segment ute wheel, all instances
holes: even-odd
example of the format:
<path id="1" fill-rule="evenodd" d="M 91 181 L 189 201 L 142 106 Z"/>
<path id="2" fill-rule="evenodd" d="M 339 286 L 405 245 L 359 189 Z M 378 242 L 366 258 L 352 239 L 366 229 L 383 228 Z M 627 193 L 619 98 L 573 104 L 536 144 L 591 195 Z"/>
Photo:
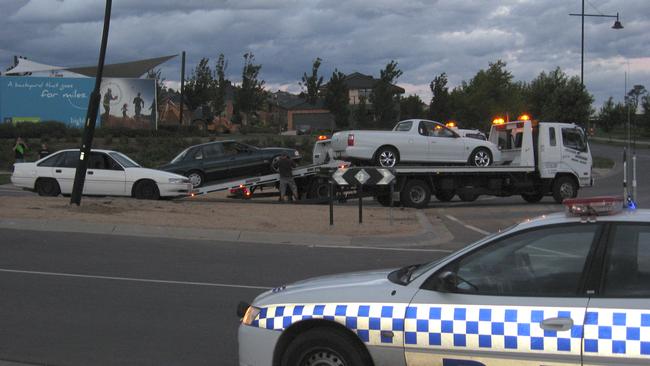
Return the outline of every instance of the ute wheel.
<path id="1" fill-rule="evenodd" d="M 51 178 L 41 178 L 36 181 L 35 189 L 39 196 L 46 196 L 55 197 L 59 195 L 61 191 L 60 192 L 60 187 L 58 183 L 55 179 Z"/>
<path id="2" fill-rule="evenodd" d="M 186 175 L 190 181 L 193 187 L 194 188 L 198 188 L 202 186 L 205 181 L 205 179 L 204 175 L 201 171 L 195 170 L 188 172 Z"/>
<path id="3" fill-rule="evenodd" d="M 404 187 L 401 193 L 400 199 L 404 206 L 408 207 L 419 208 L 423 208 L 427 206 L 430 200 L 431 192 L 428 185 L 424 181 L 420 180 L 410 180 Z"/>
<path id="4" fill-rule="evenodd" d="M 435 193 L 435 198 L 442 202 L 448 202 L 452 200 L 455 195 L 456 194 L 454 190 L 440 190 Z"/>
<path id="5" fill-rule="evenodd" d="M 562 203 L 563 199 L 574 198 L 577 196 L 578 191 L 578 187 L 574 179 L 570 177 L 566 176 L 562 176 L 554 180 L 553 189 L 553 196 L 554 200 L 558 203 Z"/>
<path id="6" fill-rule="evenodd" d="M 521 196 L 526 202 L 531 203 L 537 203 L 541 201 L 544 196 L 542 193 L 534 192 L 536 193 L 525 193 L 521 194 Z"/>
<path id="7" fill-rule="evenodd" d="M 479 195 L 473 192 L 469 191 L 460 190 L 457 194 L 461 201 L 468 202 L 472 202 L 477 200 L 479 196 Z"/>
<path id="8" fill-rule="evenodd" d="M 468 161 L 469 165 L 480 167 L 485 167 L 489 166 L 493 163 L 492 158 L 492 154 L 489 149 L 485 148 L 476 148 L 472 153 Z"/>
<path id="9" fill-rule="evenodd" d="M 156 183 L 150 180 L 145 180 L 139 182 L 136 186 L 134 191 L 134 195 L 136 199 L 156 200 L 160 198 L 159 190 Z"/>
<path id="10" fill-rule="evenodd" d="M 393 167 L 398 164 L 399 160 L 399 155 L 396 149 L 392 147 L 387 146 L 385 147 L 380 147 L 375 153 L 375 164 L 382 167 L 389 168 Z"/>
<path id="11" fill-rule="evenodd" d="M 358 341 L 342 330 L 331 328 L 315 328 L 298 335 L 289 345 L 282 356 L 280 366 L 363 366 L 372 364 L 371 360 L 367 352 L 359 345 L 357 345 Z"/>
<path id="12" fill-rule="evenodd" d="M 378 195 L 374 197 L 375 199 L 381 206 L 386 207 L 390 207 L 391 202 L 390 199 L 390 193 L 386 193 L 384 194 Z M 393 207 L 399 207 L 401 203 L 397 201 L 393 201 Z"/>
<path id="13" fill-rule="evenodd" d="M 270 169 L 272 173 L 278 173 L 279 171 L 279 164 L 281 157 L 280 155 L 273 157 L 270 164 Z"/>

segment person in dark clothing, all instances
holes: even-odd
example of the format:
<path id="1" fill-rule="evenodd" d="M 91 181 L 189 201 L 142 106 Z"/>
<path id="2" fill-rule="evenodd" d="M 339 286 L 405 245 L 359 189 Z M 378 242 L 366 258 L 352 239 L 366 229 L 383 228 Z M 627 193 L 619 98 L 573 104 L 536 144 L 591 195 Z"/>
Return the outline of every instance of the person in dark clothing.
<path id="1" fill-rule="evenodd" d="M 114 96 L 113 97 L 111 88 L 108 88 L 103 98 L 103 105 L 105 112 L 104 117 L 106 122 L 108 120 L 110 112 L 110 105 L 111 101 L 116 100 L 118 96 Z"/>
<path id="2" fill-rule="evenodd" d="M 13 148 L 15 155 L 15 162 L 18 163 L 25 162 L 25 154 L 27 150 L 27 146 L 21 137 L 18 137 L 15 144 Z"/>
<path id="3" fill-rule="evenodd" d="M 50 153 L 50 152 L 46 143 L 42 143 L 41 145 L 41 149 L 39 151 L 39 159 L 41 159 L 49 155 Z"/>
<path id="4" fill-rule="evenodd" d="M 138 119 L 140 118 L 141 114 L 141 110 L 145 103 L 143 99 L 141 97 L 141 93 L 138 93 L 136 97 L 134 98 L 133 103 L 135 107 L 135 118 Z"/>
<path id="5" fill-rule="evenodd" d="M 290 187 L 292 196 L 297 202 L 298 198 L 298 194 L 297 187 L 293 178 L 293 168 L 296 166 L 294 161 L 290 159 L 287 154 L 283 154 L 280 158 L 278 162 L 278 170 L 280 177 L 280 196 L 279 201 L 284 201 L 284 198 L 287 194 L 286 190 L 288 185 Z"/>

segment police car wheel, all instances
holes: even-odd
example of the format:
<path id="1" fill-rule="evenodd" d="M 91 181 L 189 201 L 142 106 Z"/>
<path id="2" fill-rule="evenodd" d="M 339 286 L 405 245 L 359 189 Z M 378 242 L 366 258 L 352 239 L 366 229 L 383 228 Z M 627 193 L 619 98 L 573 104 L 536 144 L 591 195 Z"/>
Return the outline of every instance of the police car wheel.
<path id="1" fill-rule="evenodd" d="M 135 189 L 134 195 L 136 199 L 153 200 L 159 200 L 160 196 L 159 190 L 155 182 L 149 180 L 145 180 L 138 183 Z"/>
<path id="2" fill-rule="evenodd" d="M 283 355 L 281 362 L 281 366 L 363 366 L 371 364 L 370 359 L 366 351 L 356 344 L 360 342 L 341 330 L 326 328 L 314 328 L 304 333 L 300 334 L 292 341 Z"/>
<path id="3" fill-rule="evenodd" d="M 577 195 L 578 187 L 575 181 L 571 177 L 563 176 L 555 179 L 553 186 L 553 194 L 554 200 L 558 203 L 562 203 L 563 200 L 569 198 L 575 198 Z"/>

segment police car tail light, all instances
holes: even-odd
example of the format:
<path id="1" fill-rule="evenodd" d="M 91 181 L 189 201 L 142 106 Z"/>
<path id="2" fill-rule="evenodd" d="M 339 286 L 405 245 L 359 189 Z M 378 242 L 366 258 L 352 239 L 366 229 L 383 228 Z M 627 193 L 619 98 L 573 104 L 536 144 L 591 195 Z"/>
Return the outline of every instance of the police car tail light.
<path id="1" fill-rule="evenodd" d="M 610 215 L 622 211 L 624 200 L 622 197 L 603 196 L 601 197 L 580 198 L 570 199 L 565 199 L 563 203 L 566 209 L 567 214 L 575 216 L 595 216 Z"/>
<path id="2" fill-rule="evenodd" d="M 348 135 L 347 144 L 349 146 L 354 146 L 354 140 L 355 142 L 354 134 L 350 134 Z"/>
<path id="3" fill-rule="evenodd" d="M 249 306 L 246 310 L 246 311 L 242 319 L 242 323 L 245 325 L 251 325 L 255 319 L 259 314 L 261 309 L 253 306 Z"/>

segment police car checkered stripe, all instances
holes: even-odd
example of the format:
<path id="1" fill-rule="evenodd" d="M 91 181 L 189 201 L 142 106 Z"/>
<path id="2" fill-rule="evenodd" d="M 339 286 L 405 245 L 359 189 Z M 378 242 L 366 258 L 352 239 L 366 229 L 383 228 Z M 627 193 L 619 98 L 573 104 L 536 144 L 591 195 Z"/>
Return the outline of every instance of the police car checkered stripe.
<path id="1" fill-rule="evenodd" d="M 589 356 L 630 357 L 630 356 L 650 358 L 650 310 L 611 309 L 589 308 L 585 318 L 584 335 L 584 355 Z"/>
<path id="2" fill-rule="evenodd" d="M 290 304 L 270 305 L 262 309 L 251 326 L 281 331 L 296 322 L 308 319 L 323 319 L 337 322 L 356 333 L 365 344 L 376 346 L 404 346 L 408 348 L 446 349 L 559 354 L 580 353 L 582 348 L 582 332 L 585 331 L 584 354 L 596 356 L 620 356 L 650 358 L 650 310 L 626 310 L 590 309 L 585 316 L 585 308 L 460 305 L 446 304 L 435 305 L 427 304 L 345 303 L 323 303 L 319 304 Z M 571 330 L 561 332 L 544 330 L 539 326 L 543 319 L 568 316 L 575 321 Z M 393 337 L 382 336 L 382 331 L 393 331 Z M 586 321 L 583 329 L 582 319 Z"/>

